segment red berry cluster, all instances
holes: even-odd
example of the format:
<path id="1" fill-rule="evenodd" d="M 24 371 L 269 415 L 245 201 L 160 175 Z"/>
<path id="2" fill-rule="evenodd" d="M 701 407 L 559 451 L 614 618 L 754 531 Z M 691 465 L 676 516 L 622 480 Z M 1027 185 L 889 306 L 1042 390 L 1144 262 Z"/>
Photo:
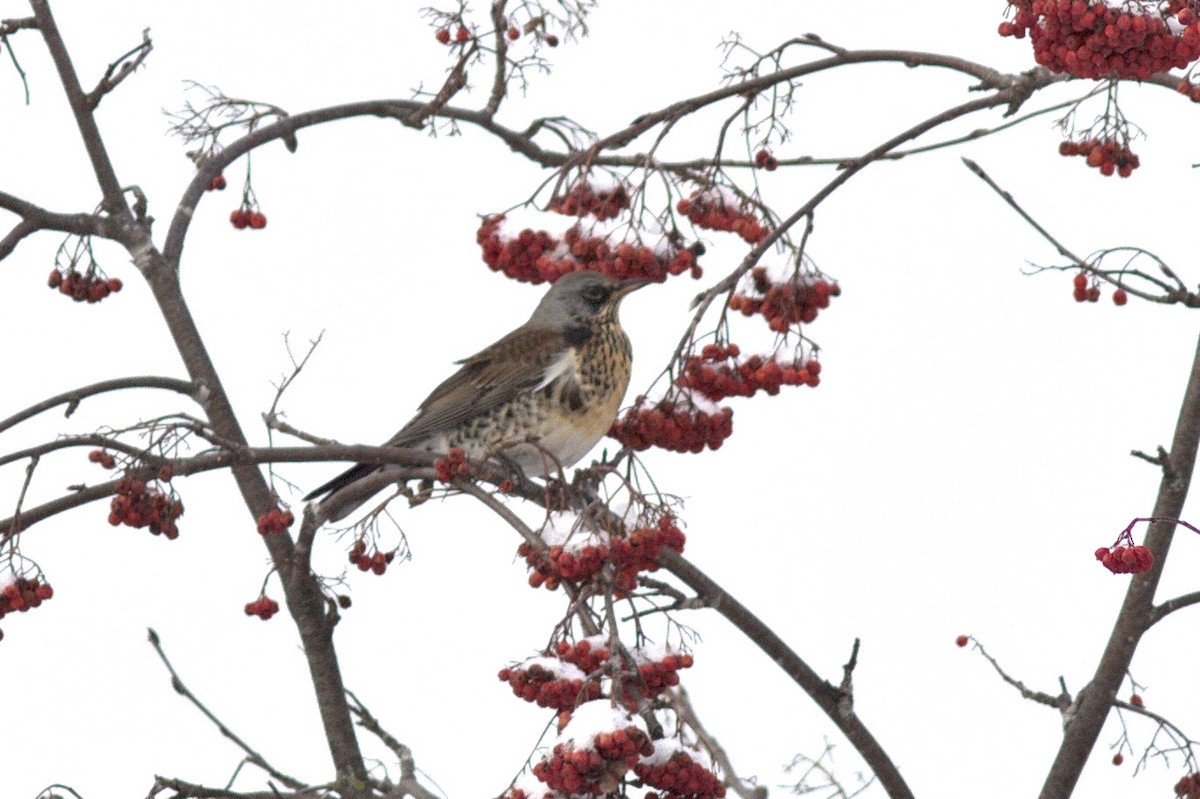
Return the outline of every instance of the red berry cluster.
<path id="1" fill-rule="evenodd" d="M 663 791 L 661 795 L 647 793 L 643 799 L 660 796 L 664 799 L 719 799 L 725 795 L 726 788 L 713 771 L 695 760 L 692 756 L 672 742 L 656 742 L 656 757 L 634 765 L 634 773 L 645 784 Z M 667 755 L 669 750 L 674 750 L 673 754 Z"/>
<path id="2" fill-rule="evenodd" d="M 620 183 L 611 189 L 597 189 L 585 181 L 572 186 L 565 194 L 552 199 L 548 206 L 548 210 L 568 216 L 581 216 L 590 215 L 601 221 L 613 218 L 629 207 L 630 199 L 626 187 Z"/>
<path id="3" fill-rule="evenodd" d="M 230 217 L 231 224 L 237 229 L 263 229 L 267 224 L 267 217 L 261 211 L 253 210 L 249 205 L 244 205 L 231 212 Z"/>
<path id="4" fill-rule="evenodd" d="M 598 699 L 601 695 L 601 685 L 597 677 L 586 678 L 582 671 L 576 667 L 550 658 L 536 658 L 518 666 L 500 669 L 498 676 L 500 680 L 509 684 L 515 695 L 528 702 L 558 710 L 571 710 L 583 702 Z"/>
<path id="5" fill-rule="evenodd" d="M 688 198 L 679 200 L 675 209 L 698 227 L 716 231 L 730 231 L 737 234 L 749 244 L 758 244 L 767 234 L 767 228 L 761 224 L 752 212 L 736 206 L 735 202 L 723 192 L 704 189 L 700 189 L 692 193 Z"/>
<path id="6" fill-rule="evenodd" d="M 465 451 L 458 447 L 452 447 L 445 457 L 436 459 L 434 464 L 438 481 L 445 483 L 450 483 L 459 478 L 470 476 L 470 465 L 466 458 Z"/>
<path id="7" fill-rule="evenodd" d="M 775 171 L 779 165 L 777 160 L 771 152 L 766 149 L 762 149 L 755 154 L 755 165 L 759 168 L 769 171 Z"/>
<path id="8" fill-rule="evenodd" d="M 1106 568 L 1114 574 L 1140 574 L 1150 569 L 1154 561 L 1153 555 L 1146 546 L 1138 545 L 1128 546 L 1118 545 L 1114 547 L 1103 547 L 1096 550 L 1095 557 Z"/>
<path id="9" fill-rule="evenodd" d="M 638 574 L 643 571 L 656 571 L 659 567 L 656 560 L 662 549 L 667 548 L 682 554 L 686 538 L 670 514 L 663 514 L 655 526 L 636 528 L 625 537 L 612 539 L 612 561 L 616 564 L 613 581 L 617 589 L 622 592 L 632 592 L 636 586 Z"/>
<path id="10" fill-rule="evenodd" d="M 670 451 L 700 453 L 707 447 L 714 450 L 719 449 L 732 432 L 732 409 L 724 406 L 712 412 L 664 398 L 654 406 L 629 408 L 613 425 L 607 434 L 631 450 L 642 451 L 654 446 Z"/>
<path id="11" fill-rule="evenodd" d="M 544 230 L 535 231 L 529 228 L 524 229 L 514 236 L 502 236 L 500 230 L 505 218 L 504 214 L 485 217 L 477 233 L 477 243 L 481 246 L 483 261 L 494 271 L 499 271 L 516 280 L 536 284 L 547 280 L 538 267 L 538 260 L 543 254 L 554 250 L 558 244 L 557 240 Z"/>
<path id="12" fill-rule="evenodd" d="M 205 189 L 207 191 L 224 190 L 227 185 L 226 177 L 219 173 L 211 179 L 209 186 Z"/>
<path id="13" fill-rule="evenodd" d="M 735 344 L 710 344 L 703 348 L 700 355 L 688 357 L 675 385 L 692 390 L 715 402 L 731 396 L 751 397 L 760 389 L 774 397 L 783 385 L 806 385 L 814 387 L 820 384 L 820 363 L 814 360 L 803 361 L 797 360 L 788 365 L 755 354 L 739 364 L 740 348 Z"/>
<path id="14" fill-rule="evenodd" d="M 841 295 L 840 285 L 822 279 L 800 274 L 782 282 L 773 282 L 765 267 L 756 267 L 749 273 L 753 288 L 744 293 L 735 293 L 730 297 L 729 308 L 746 316 L 761 314 L 768 322 L 770 328 L 779 333 L 786 333 L 793 324 L 814 322 L 820 310 L 828 308 L 831 298 Z"/>
<path id="15" fill-rule="evenodd" d="M 1098 281 L 1089 279 L 1086 273 L 1080 272 L 1073 278 L 1073 295 L 1076 302 L 1098 302 L 1101 295 Z M 1128 294 L 1125 289 L 1118 287 L 1112 294 L 1113 303 L 1118 306 L 1125 306 L 1128 301 Z"/>
<path id="16" fill-rule="evenodd" d="M 550 755 L 532 767 L 533 774 L 551 788 L 570 794 L 606 794 L 611 792 L 621 775 L 636 764 L 640 754 L 653 752 L 653 746 L 645 732 L 632 725 L 605 732 L 598 733 L 584 746 L 574 740 L 556 744 Z"/>
<path id="17" fill-rule="evenodd" d="M 383 575 L 386 571 L 389 564 L 394 560 L 395 550 L 388 552 L 383 552 L 377 549 L 369 553 L 366 539 L 359 538 L 354 541 L 349 552 L 349 562 L 363 572 L 370 571 L 377 575 Z"/>
<path id="18" fill-rule="evenodd" d="M 530 586 L 536 588 L 543 586 L 550 590 L 556 589 L 563 580 L 578 582 L 586 581 L 599 573 L 610 552 L 608 546 L 603 543 L 585 545 L 577 551 L 569 550 L 560 545 L 550 546 L 546 557 L 542 557 L 535 548 L 524 542 L 518 547 L 517 554 L 524 558 L 532 570 L 528 578 Z"/>
<path id="19" fill-rule="evenodd" d="M 1200 799 L 1200 771 L 1186 775 L 1174 785 L 1174 793 L 1178 799 Z"/>
<path id="20" fill-rule="evenodd" d="M 89 462 L 96 463 L 107 469 L 113 469 L 115 466 L 115 458 L 103 450 L 97 449 L 89 452 L 88 457 Z"/>
<path id="21" fill-rule="evenodd" d="M 553 282 L 566 273 L 584 270 L 597 271 L 619 280 L 641 278 L 662 282 L 669 275 L 677 275 L 688 271 L 697 278 L 702 274 L 694 250 L 671 247 L 661 252 L 640 243 L 621 242 L 613 246 L 606 237 L 589 235 L 577 224 L 566 231 L 561 242 L 545 231 L 535 231 L 527 227 L 514 236 L 506 235 L 501 229 L 505 216 L 486 217 L 477 234 L 484 262 L 492 269 L 516 280 L 534 283 Z"/>
<path id="22" fill-rule="evenodd" d="M 638 658 L 638 673 L 641 678 L 646 696 L 654 696 L 679 683 L 678 671 L 683 668 L 690 668 L 694 663 L 692 655 L 666 650 L 657 653 L 657 659 L 647 659 L 641 650 L 635 650 L 635 654 Z"/>
<path id="23" fill-rule="evenodd" d="M 463 44 L 469 41 L 472 37 L 470 30 L 464 26 L 460 25 L 455 31 L 453 35 L 454 42 L 458 44 Z M 442 44 L 450 44 L 452 36 L 449 28 L 442 28 L 436 31 L 435 37 L 438 42 Z"/>
<path id="24" fill-rule="evenodd" d="M 1111 177 L 1114 173 L 1122 177 L 1129 177 L 1140 165 L 1140 158 L 1129 149 L 1128 143 L 1121 143 L 1113 139 L 1088 138 L 1078 141 L 1062 141 L 1059 146 L 1059 153 L 1064 156 L 1085 156 L 1088 167 L 1098 168 L 1102 175 Z"/>
<path id="25" fill-rule="evenodd" d="M 586 674 L 591 674 L 599 669 L 610 657 L 610 651 L 596 639 L 583 638 L 574 643 L 563 641 L 556 642 L 554 651 L 556 656 L 565 662 L 576 666 Z"/>
<path id="26" fill-rule="evenodd" d="M 1008 0 L 1015 13 L 1012 21 L 1001 22 L 998 31 L 1000 35 L 1022 38 L 1029 33 L 1037 63 L 1053 71 L 1081 78 L 1100 79 L 1111 77 L 1147 80 L 1155 73 L 1183 67 L 1200 57 L 1200 23 L 1190 0 L 1169 0 L 1163 4 L 1137 2 L 1107 3 L 1102 0 Z"/>
<path id="27" fill-rule="evenodd" d="M 283 534 L 293 523 L 295 518 L 292 511 L 275 508 L 257 518 L 257 530 L 260 535 Z"/>
<path id="28" fill-rule="evenodd" d="M 245 605 L 244 610 L 247 616 L 257 616 L 264 621 L 269 619 L 279 611 L 280 607 L 278 602 L 264 595 L 253 601 Z"/>
<path id="29" fill-rule="evenodd" d="M 119 481 L 116 487 L 118 494 L 112 499 L 108 521 L 113 527 L 122 524 L 135 528 L 149 527 L 150 532 L 156 535 L 163 534 L 168 539 L 176 539 L 179 533 L 175 521 L 184 511 L 182 501 L 170 497 L 156 487 L 149 487 L 142 481 L 125 478 Z"/>
<path id="30" fill-rule="evenodd" d="M 15 582 L 7 585 L 0 591 L 0 619 L 8 613 L 23 612 L 39 607 L 42 602 L 51 599 L 55 592 L 49 583 L 42 582 L 37 578 L 18 577 Z"/>
<path id="31" fill-rule="evenodd" d="M 97 303 L 113 293 L 119 292 L 124 286 L 119 278 L 104 278 L 91 271 L 81 273 L 73 269 L 64 274 L 56 268 L 49 273 L 48 286 L 52 289 L 56 289 L 61 293 L 71 297 L 77 302 Z"/>
<path id="32" fill-rule="evenodd" d="M 638 572 L 658 570 L 656 559 L 663 546 L 681 553 L 686 539 L 670 515 L 663 515 L 655 527 L 636 528 L 623 537 L 615 537 L 609 545 L 603 542 L 585 544 L 572 550 L 560 545 L 551 546 L 544 558 L 529 543 L 522 543 L 518 548 L 518 555 L 524 557 L 531 570 L 528 581 L 532 588 L 545 587 L 550 590 L 556 589 L 562 581 L 583 582 L 599 574 L 607 561 L 614 564 L 614 582 L 619 591 L 628 592 L 635 588 Z"/>

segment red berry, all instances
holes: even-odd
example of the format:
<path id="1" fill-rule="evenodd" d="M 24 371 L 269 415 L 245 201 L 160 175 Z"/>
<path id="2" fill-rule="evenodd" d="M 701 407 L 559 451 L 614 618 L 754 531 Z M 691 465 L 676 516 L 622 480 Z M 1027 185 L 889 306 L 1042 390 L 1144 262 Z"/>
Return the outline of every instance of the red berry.
<path id="1" fill-rule="evenodd" d="M 1127 292 L 1123 288 L 1119 288 L 1112 294 L 1112 299 L 1115 305 L 1120 306 L 1124 306 L 1128 300 Z"/>
<path id="2" fill-rule="evenodd" d="M 250 214 L 247 210 L 239 208 L 230 213 L 230 223 L 237 229 L 245 229 L 249 224 L 249 218 Z"/>
<path id="3" fill-rule="evenodd" d="M 520 31 L 515 27 L 509 27 L 506 33 L 507 38 L 512 41 L 517 40 L 520 36 Z"/>
<path id="4" fill-rule="evenodd" d="M 249 214 L 247 221 L 248 226 L 253 229 L 260 229 L 265 228 L 267 221 L 265 214 L 256 211 Z"/>
<path id="5" fill-rule="evenodd" d="M 1113 757 L 1112 762 L 1114 766 L 1119 766 L 1123 763 L 1124 759 L 1122 753 L 1117 752 Z"/>
<path id="6" fill-rule="evenodd" d="M 1074 276 L 1074 287 L 1077 289 L 1087 289 L 1088 279 L 1086 274 L 1082 272 Z"/>
<path id="7" fill-rule="evenodd" d="M 226 178 L 221 174 L 217 174 L 210 182 L 208 189 L 209 191 L 216 190 L 223 190 L 226 188 L 227 184 Z"/>
<path id="8" fill-rule="evenodd" d="M 969 642 L 969 637 L 966 635 L 960 635 L 956 637 L 955 642 L 956 646 L 960 647 L 965 647 Z"/>
<path id="9" fill-rule="evenodd" d="M 469 30 L 464 26 L 460 26 L 455 33 L 455 40 L 459 43 L 464 43 L 470 40 L 471 34 Z"/>
<path id="10" fill-rule="evenodd" d="M 448 29 L 443 28 L 436 31 L 435 37 L 438 42 L 442 44 L 448 44 L 450 40 L 450 33 Z"/>
<path id="11" fill-rule="evenodd" d="M 547 34 L 544 38 L 545 43 L 550 47 L 557 47 L 559 43 L 559 40 L 557 36 L 553 34 Z"/>
<path id="12" fill-rule="evenodd" d="M 1135 693 L 1131 696 L 1130 700 L 1130 704 L 1136 707 L 1140 708 L 1144 707 L 1144 700 L 1140 695 Z"/>

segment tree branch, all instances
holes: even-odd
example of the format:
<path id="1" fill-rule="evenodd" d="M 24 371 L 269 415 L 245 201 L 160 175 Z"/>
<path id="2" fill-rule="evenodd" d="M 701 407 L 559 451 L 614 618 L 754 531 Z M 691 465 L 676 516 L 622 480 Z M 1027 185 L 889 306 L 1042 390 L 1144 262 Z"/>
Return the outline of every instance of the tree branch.
<path id="1" fill-rule="evenodd" d="M 805 691 L 846 737 L 874 772 L 891 799 L 913 799 L 914 795 L 891 758 L 859 718 L 840 690 L 822 678 L 754 614 L 687 560 L 673 551 L 664 549 L 657 558 L 660 564 L 698 593 L 710 607 L 715 609 L 753 642 L 799 686 Z"/>
<path id="2" fill-rule="evenodd" d="M 1091 682 L 1076 698 L 1076 711 L 1064 731 L 1064 737 L 1046 778 L 1040 795 L 1041 799 L 1060 799 L 1071 795 L 1098 737 L 1143 634 L 1155 620 L 1153 599 L 1164 568 L 1174 534 L 1175 522 L 1159 520 L 1151 523 L 1143 543 L 1154 556 L 1154 563 L 1147 572 L 1133 576 L 1111 634 Z M 1200 344 L 1198 340 L 1170 450 L 1171 474 L 1162 477 L 1152 515 L 1161 519 L 1179 519 L 1187 497 L 1200 443 Z"/>
<path id="3" fill-rule="evenodd" d="M 305 783 L 280 771 L 267 762 L 265 758 L 232 731 L 205 706 L 183 683 L 163 649 L 157 632 L 151 628 L 148 631 L 148 640 L 170 674 L 172 688 L 187 700 L 215 725 L 220 733 L 229 739 L 245 753 L 249 761 L 265 771 L 274 778 L 291 788 L 296 789 L 307 788 Z"/>
<path id="4" fill-rule="evenodd" d="M 70 417 L 84 398 L 111 391 L 133 388 L 163 389 L 190 396 L 197 388 L 195 384 L 179 379 L 155 376 L 134 377 L 111 379 L 75 389 L 53 396 L 0 421 L 0 433 L 44 411 L 65 403 L 68 405 L 64 415 Z"/>

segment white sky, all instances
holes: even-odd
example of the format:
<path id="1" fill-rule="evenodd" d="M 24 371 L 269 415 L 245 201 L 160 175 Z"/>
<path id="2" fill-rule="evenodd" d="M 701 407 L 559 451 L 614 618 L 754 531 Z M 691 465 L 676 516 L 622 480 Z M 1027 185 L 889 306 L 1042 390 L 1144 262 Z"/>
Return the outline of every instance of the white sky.
<path id="1" fill-rule="evenodd" d="M 686 497 L 687 555 L 758 614 L 834 682 L 856 636 L 862 638 L 855 707 L 920 796 L 1027 797 L 1038 790 L 1060 735 L 1057 715 L 1020 699 L 979 657 L 952 645 L 957 633 L 975 634 L 1012 674 L 1037 690 L 1079 689 L 1089 678 L 1127 584 L 1091 559 L 1132 517 L 1149 514 L 1159 475 L 1127 453 L 1169 442 L 1194 346 L 1196 322 L 1181 308 L 1074 304 L 1069 275 L 1022 276 L 1024 262 L 1054 263 L 1054 252 L 958 161 L 971 156 L 1068 245 L 1080 252 L 1126 244 L 1152 248 L 1193 284 L 1196 106 L 1170 91 L 1128 86 L 1120 94 L 1127 114 L 1146 130 L 1139 171 L 1121 181 L 1059 156 L 1050 117 L 957 149 L 870 167 L 822 206 L 809 253 L 844 289 L 809 332 L 822 344 L 822 386 L 735 401 L 735 434 L 716 455 L 646 454 L 660 488 Z M 242 163 L 227 171 L 231 189 L 204 198 L 185 251 L 181 277 L 201 329 L 253 441 L 266 441 L 259 419 L 288 364 L 282 334 L 298 349 L 325 330 L 322 347 L 284 401 L 293 425 L 347 442 L 384 441 L 452 366 L 524 320 L 542 293 L 489 272 L 473 242 L 479 214 L 501 211 L 528 196 L 546 175 L 482 134 L 433 139 L 388 120 L 362 119 L 301 132 L 296 155 L 272 145 L 254 159 L 255 190 L 270 221 L 266 231 L 233 231 L 226 218 L 238 202 Z M 145 794 L 156 773 L 222 786 L 240 753 L 174 693 L 144 634 L 153 625 L 190 689 L 282 770 L 319 783 L 331 773 L 294 628 L 284 613 L 267 623 L 243 616 L 267 569 L 260 539 L 225 474 L 181 481 L 186 510 L 175 542 L 107 524 L 101 504 L 63 516 L 26 533 L 22 549 L 45 569 L 57 595 L 37 611 L 1 621 L 0 676 L 4 690 L 0 796 L 23 799 L 58 781 L 90 798 Z M 380 576 L 350 574 L 353 602 L 336 635 L 347 682 L 449 796 L 494 796 L 523 765 L 550 713 L 514 699 L 495 671 L 539 651 L 564 607 L 561 594 L 528 589 L 514 534 L 463 497 L 397 513 L 415 557 Z M 161 235 L 192 169 L 160 111 L 181 106 L 184 78 L 297 111 L 357 99 L 400 96 L 439 80 L 446 55 L 411 3 L 207 5 L 201 13 L 158 2 L 61 3 L 58 20 L 87 86 L 149 26 L 156 46 L 146 69 L 105 100 L 98 115 L 121 180 L 146 190 Z M 996 36 L 1002 4 L 748 2 L 611 4 L 594 15 L 592 37 L 554 52 L 555 69 L 501 115 L 514 128 L 541 114 L 567 114 L 601 133 L 718 83 L 718 41 L 732 28 L 760 48 L 811 30 L 842 46 L 941 50 L 1016 72 L 1033 65 L 1028 43 Z M 58 238 L 46 233 L 26 241 L 4 266 L 1 417 L 69 387 L 126 374 L 184 375 L 144 285 L 118 249 L 100 246 L 100 260 L 127 288 L 98 306 L 79 306 L 44 288 Z M 740 771 L 775 787 L 794 753 L 819 754 L 828 735 L 846 785 L 861 765 L 814 706 L 714 612 L 681 616 L 703 638 L 682 681 Z M 862 66 L 806 80 L 791 124 L 797 139 L 777 155 L 855 155 L 942 108 L 968 100 L 969 80 L 931 70 Z M 59 211 L 89 211 L 98 197 L 46 57 L 31 32 L 14 39 L 34 95 L 27 108 L 12 69 L 0 64 L 1 188 Z M 1148 704 L 1198 734 L 1193 611 L 1182 611 L 1147 635 L 1133 668 Z M 637 351 L 631 396 L 650 384 L 674 346 L 698 286 L 685 276 L 630 297 L 622 315 Z M 132 394 L 88 402 L 68 421 L 53 413 L 4 436 L 3 451 L 180 409 L 174 398 Z M 1165 796 L 1181 773 L 1179 757 L 1136 778 L 1108 763 L 1121 726 L 1109 723 L 1077 795 L 1095 797 Z M 45 460 L 32 501 L 105 475 L 80 453 Z M 814 167 L 761 176 L 778 209 L 793 208 L 834 173 Z M 1198 543 L 1185 534 L 1173 550 L 1161 597 L 1195 589 Z M 712 127 L 682 129 L 673 153 L 711 153 Z M 316 465 L 280 469 L 304 493 L 338 468 Z M 717 245 L 702 262 L 715 281 L 745 250 Z M 748 354 L 769 344 L 765 328 L 747 321 L 734 338 Z M 318 560 L 337 575 L 349 542 L 324 538 Z M 24 471 L 0 468 L 0 495 L 14 498 Z M 1134 747 L 1145 746 L 1153 729 L 1130 719 Z M 958 133 L 999 122 L 999 112 L 967 120 Z M 23 3 L 6 2 L 0 18 L 26 15 Z M 1033 102 L 1067 100 L 1072 85 Z"/>

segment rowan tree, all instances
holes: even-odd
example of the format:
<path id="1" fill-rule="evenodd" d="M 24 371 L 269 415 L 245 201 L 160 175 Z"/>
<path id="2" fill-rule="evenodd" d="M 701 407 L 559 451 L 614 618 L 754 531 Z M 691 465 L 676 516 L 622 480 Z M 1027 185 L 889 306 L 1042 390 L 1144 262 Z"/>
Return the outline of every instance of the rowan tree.
<path id="1" fill-rule="evenodd" d="M 1182 382 L 1186 355 L 1123 321 L 1200 306 L 1186 267 L 1158 250 L 1162 231 L 1137 226 L 1135 183 L 1154 168 L 1152 134 L 1186 150 L 1177 131 L 1200 97 L 1190 71 L 1200 55 L 1200 7 L 1193 3 L 1015 1 L 978 36 L 1005 50 L 1004 63 L 986 63 L 952 38 L 930 53 L 898 40 L 885 48 L 771 25 L 724 37 L 708 64 L 680 64 L 602 24 L 607 9 L 576 1 L 361 11 L 355 22 L 407 26 L 402 56 L 380 99 L 316 96 L 297 81 L 286 97 L 264 96 L 199 71 L 161 97 L 178 168 L 164 180 L 138 163 L 158 108 L 132 107 L 126 99 L 166 48 L 140 26 L 105 20 L 104 35 L 87 38 L 40 0 L 4 13 L 0 33 L 14 86 L 4 124 L 21 137 L 12 155 L 37 165 L 0 184 L 0 257 L 10 269 L 9 342 L 44 366 L 12 371 L 12 415 L 0 422 L 12 513 L 0 522 L 0 622 L 8 671 L 65 728 L 72 723 L 38 672 L 64 660 L 85 680 L 97 657 L 127 659 L 127 642 L 105 641 L 101 619 L 123 612 L 201 607 L 211 621 L 148 634 L 170 682 L 140 685 L 142 723 L 232 739 L 242 763 L 173 760 L 142 776 L 152 796 L 434 796 L 443 777 L 425 758 L 469 772 L 494 769 L 494 794 L 520 799 L 567 796 L 764 797 L 751 736 L 781 741 L 799 730 L 762 722 L 806 698 L 804 729 L 830 735 L 823 749 L 790 744 L 795 791 L 916 797 L 937 761 L 910 767 L 912 746 L 961 760 L 958 737 L 902 736 L 926 703 L 952 705 L 967 735 L 998 726 L 949 689 L 1009 689 L 1062 727 L 1043 763 L 1004 763 L 998 771 L 1037 772 L 1044 798 L 1070 796 L 1084 772 L 1135 764 L 1144 795 L 1200 796 L 1185 684 L 1140 683 L 1142 637 L 1200 601 L 1192 579 L 1159 587 L 1176 531 L 1182 553 L 1195 546 L 1184 505 L 1200 436 L 1200 360 L 1192 360 L 1174 433 L 1132 454 L 1161 484 L 1139 487 L 1141 505 L 1066 510 L 1082 529 L 1055 541 L 1036 514 L 999 535 L 983 521 L 993 503 L 1020 512 L 1037 492 L 1023 481 L 1044 466 L 1079 497 L 1120 494 L 1096 464 L 1052 443 L 1005 466 L 996 450 L 936 429 L 985 408 L 996 383 L 1028 382 L 1027 403 L 978 422 L 1029 444 L 1039 416 L 1057 420 L 1072 372 L 1050 340 L 981 384 L 972 365 L 932 361 L 915 345 L 924 326 L 992 348 L 1028 346 L 1020 327 L 1040 312 L 1088 314 L 1065 346 L 1116 383 L 1143 367 L 1111 354 L 1133 343 L 1171 386 Z M 407 418 L 394 395 L 433 387 L 449 345 L 480 346 L 522 319 L 498 318 L 578 268 L 662 282 L 658 301 L 625 309 L 642 371 L 595 462 L 543 484 L 491 460 L 334 441 L 362 434 L 381 440 Z M 903 638 L 912 584 L 968 579 L 940 604 L 1018 603 L 984 587 L 1000 571 L 1014 594 L 1048 591 L 1047 617 L 1112 635 L 1085 670 L 1039 659 L 1038 619 L 1023 619 L 1025 652 L 1001 651 L 982 632 L 946 631 L 940 646 L 975 651 L 1001 682 Z M 897 473 L 922 472 L 933 459 L 988 475 L 989 507 L 963 505 L 947 490 L 887 544 Z M 913 268 L 941 245 L 958 241 L 961 269 L 975 271 L 999 242 L 1032 252 L 1017 293 L 954 292 Z M 818 399 L 853 373 L 838 315 L 848 316 L 913 385 L 933 372 L 962 374 L 922 409 L 893 400 L 901 386 L 861 374 L 858 392 Z M 347 461 L 386 465 L 370 488 L 385 492 L 366 516 L 343 523 L 300 501 L 319 465 Z M 279 305 L 318 320 L 344 302 L 346 284 L 369 295 L 338 334 L 375 358 L 375 369 L 340 371 L 317 332 L 279 342 Z M 854 187 L 894 168 L 913 182 L 945 181 L 940 206 L 892 189 L 883 219 Z M 543 737 L 472 701 L 450 661 L 542 718 Z M 256 698 L 221 708 L 228 685 L 200 685 L 174 655 L 234 662 Z M 911 659 L 928 660 L 937 691 L 899 698 L 872 694 L 869 681 Z M 55 607 L 91 620 L 94 629 L 47 652 L 23 641 Z M 1112 609 L 1043 587 L 1078 568 L 1111 579 L 1093 590 L 1125 601 Z M 642 103 L 636 112 L 561 75 L 570 58 Z M 682 690 L 712 657 L 708 687 L 733 696 L 738 713 L 707 720 L 703 692 Z M 455 741 L 409 724 L 416 693 L 436 696 Z M 839 613 L 863 600 L 899 637 L 858 637 Z M 1087 435 L 1151 435 L 1131 420 L 1164 413 L 1149 400 Z M 292 57 L 334 56 L 363 42 L 328 29 Z M 774 590 L 767 609 L 740 601 L 732 562 Z M 413 527 L 451 539 L 447 559 L 426 569 Z M 739 676 L 752 657 L 779 669 L 767 697 Z M 1188 237 L 1179 164 L 1159 185 Z M 851 298 L 872 295 L 912 327 L 883 326 Z M 43 795 L 91 795 L 85 779 L 69 768 Z M 107 579 L 81 603 L 70 559 Z M 645 96 L 607 75 L 644 56 L 632 72 L 652 84 Z M 387 126 L 388 152 L 356 144 L 364 125 Z M 736 650 L 700 644 L 725 622 L 741 637 Z M 447 278 L 437 256 L 465 243 L 473 254 Z M 289 755 L 299 738 L 320 740 L 329 762 Z M 805 651 L 832 634 L 843 657 L 811 662 Z M 965 232 L 950 223 L 967 196 L 983 222 Z M 857 561 L 880 565 L 896 582 L 859 582 Z M 553 87 L 577 101 L 546 114 L 537 98 Z M 921 526 L 955 530 L 967 544 L 924 541 Z M 1063 233 L 1058 220 L 1080 205 L 1092 223 Z M 345 431 L 310 423 L 332 401 Z M 166 685 L 202 712 L 182 723 Z M 872 264 L 849 254 L 889 231 Z M 370 197 L 339 171 L 371 170 Z M 478 596 L 476 568 L 504 574 Z M 314 373 L 338 388 L 333 400 L 309 386 Z M 942 295 L 967 311 L 929 313 Z M 422 595 L 396 577 L 423 571 Z M 120 741 L 95 744 L 120 765 Z M 991 770 L 1000 753 L 969 752 Z M 843 461 L 833 441 L 867 457 Z M 1117 229 L 1131 241 L 1094 245 Z M 432 227 L 430 207 L 455 219 Z M 71 144 L 47 131 L 77 128 Z M 833 416 L 843 402 L 864 416 Z M 803 535 L 799 551 L 777 539 Z M 8 737 L 26 736 L 18 715 Z"/>

